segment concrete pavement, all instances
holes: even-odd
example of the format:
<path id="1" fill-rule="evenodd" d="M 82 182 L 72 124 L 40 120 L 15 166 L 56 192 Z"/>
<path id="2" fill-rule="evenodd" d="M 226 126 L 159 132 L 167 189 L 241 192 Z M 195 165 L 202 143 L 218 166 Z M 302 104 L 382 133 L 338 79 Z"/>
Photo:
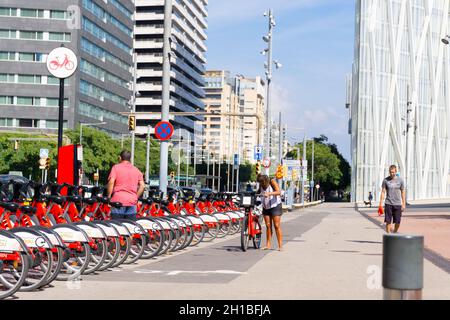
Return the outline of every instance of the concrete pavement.
<path id="1" fill-rule="evenodd" d="M 316 207 L 284 213 L 283 226 L 286 241 L 283 251 L 264 251 L 251 249 L 245 253 L 239 250 L 240 241 L 238 236 L 210 244 L 202 244 L 200 247 L 149 261 L 142 260 L 134 265 L 126 265 L 111 271 L 83 277 L 82 281 L 68 282 L 55 282 L 54 287 L 38 292 L 16 294 L 21 299 L 202 299 L 382 299 L 381 277 L 382 249 L 381 245 L 383 230 L 358 212 L 349 203 L 333 204 L 327 203 Z M 450 299 L 450 274 L 426 259 L 424 299 Z"/>

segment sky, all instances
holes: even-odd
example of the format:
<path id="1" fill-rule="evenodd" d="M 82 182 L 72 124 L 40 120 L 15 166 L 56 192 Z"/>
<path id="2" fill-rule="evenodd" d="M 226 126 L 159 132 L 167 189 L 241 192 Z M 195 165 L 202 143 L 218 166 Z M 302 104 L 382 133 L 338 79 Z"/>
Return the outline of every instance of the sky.
<path id="1" fill-rule="evenodd" d="M 272 8 L 276 23 L 273 36 L 273 58 L 283 64 L 281 69 L 273 69 L 271 101 L 272 117 L 278 120 L 278 111 L 282 111 L 282 121 L 287 124 L 289 141 L 302 140 L 304 132 L 296 128 L 305 128 L 308 138 L 326 135 L 331 143 L 335 143 L 345 158 L 350 161 L 350 137 L 348 133 L 348 111 L 345 107 L 345 75 L 351 72 L 354 46 L 354 17 L 355 3 L 351 0 L 209 0 L 208 11 L 207 70 L 229 70 L 232 75 L 241 74 L 249 77 L 264 76 L 264 63 L 267 58 L 259 53 L 267 46 L 261 37 L 268 33 L 268 19 L 262 14 Z"/>

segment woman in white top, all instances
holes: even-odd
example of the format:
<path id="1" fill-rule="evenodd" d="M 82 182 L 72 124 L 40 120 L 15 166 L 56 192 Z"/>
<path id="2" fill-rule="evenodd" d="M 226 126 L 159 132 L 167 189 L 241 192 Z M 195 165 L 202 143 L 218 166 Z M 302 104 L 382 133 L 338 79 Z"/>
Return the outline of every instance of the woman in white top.
<path id="1" fill-rule="evenodd" d="M 266 245 L 263 250 L 271 249 L 272 231 L 272 225 L 274 226 L 278 242 L 278 250 L 281 251 L 282 249 L 282 236 L 281 223 L 282 207 L 281 194 L 280 189 L 275 179 L 271 179 L 266 175 L 258 175 L 257 181 L 258 181 L 260 185 L 258 193 L 262 194 L 263 198 L 263 213 L 266 226 L 267 230 L 267 241 Z"/>

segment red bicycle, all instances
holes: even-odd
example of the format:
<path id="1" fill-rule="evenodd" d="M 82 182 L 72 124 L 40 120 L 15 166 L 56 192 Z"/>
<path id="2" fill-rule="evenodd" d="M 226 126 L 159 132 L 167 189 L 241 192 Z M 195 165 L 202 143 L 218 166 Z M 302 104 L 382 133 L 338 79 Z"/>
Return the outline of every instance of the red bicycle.
<path id="1" fill-rule="evenodd" d="M 250 240 L 253 240 L 253 244 L 255 249 L 259 249 L 261 245 L 261 240 L 262 230 L 260 222 L 260 215 L 255 214 L 255 206 L 259 205 L 260 203 L 255 193 L 241 193 L 241 205 L 245 210 L 245 215 L 244 220 L 241 231 L 241 247 L 244 252 L 247 251 Z"/>

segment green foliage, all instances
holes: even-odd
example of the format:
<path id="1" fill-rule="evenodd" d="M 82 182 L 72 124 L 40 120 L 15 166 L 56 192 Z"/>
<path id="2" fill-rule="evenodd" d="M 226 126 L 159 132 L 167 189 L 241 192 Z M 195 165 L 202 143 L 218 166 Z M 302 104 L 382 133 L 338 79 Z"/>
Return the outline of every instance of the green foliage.
<path id="1" fill-rule="evenodd" d="M 314 139 L 315 143 L 314 148 L 314 177 L 315 183 L 320 183 L 322 190 L 327 191 L 339 189 L 346 189 L 350 183 L 350 166 L 348 163 L 338 150 L 336 145 L 327 143 L 328 139 L 324 134 L 319 137 Z M 311 173 L 310 168 L 312 161 L 312 141 L 307 141 L 306 156 L 308 163 L 308 169 L 309 179 Z M 297 160 L 297 148 L 288 153 L 288 157 L 291 157 Z M 301 153 L 303 149 L 303 143 L 299 143 L 294 147 L 299 147 Z"/>

